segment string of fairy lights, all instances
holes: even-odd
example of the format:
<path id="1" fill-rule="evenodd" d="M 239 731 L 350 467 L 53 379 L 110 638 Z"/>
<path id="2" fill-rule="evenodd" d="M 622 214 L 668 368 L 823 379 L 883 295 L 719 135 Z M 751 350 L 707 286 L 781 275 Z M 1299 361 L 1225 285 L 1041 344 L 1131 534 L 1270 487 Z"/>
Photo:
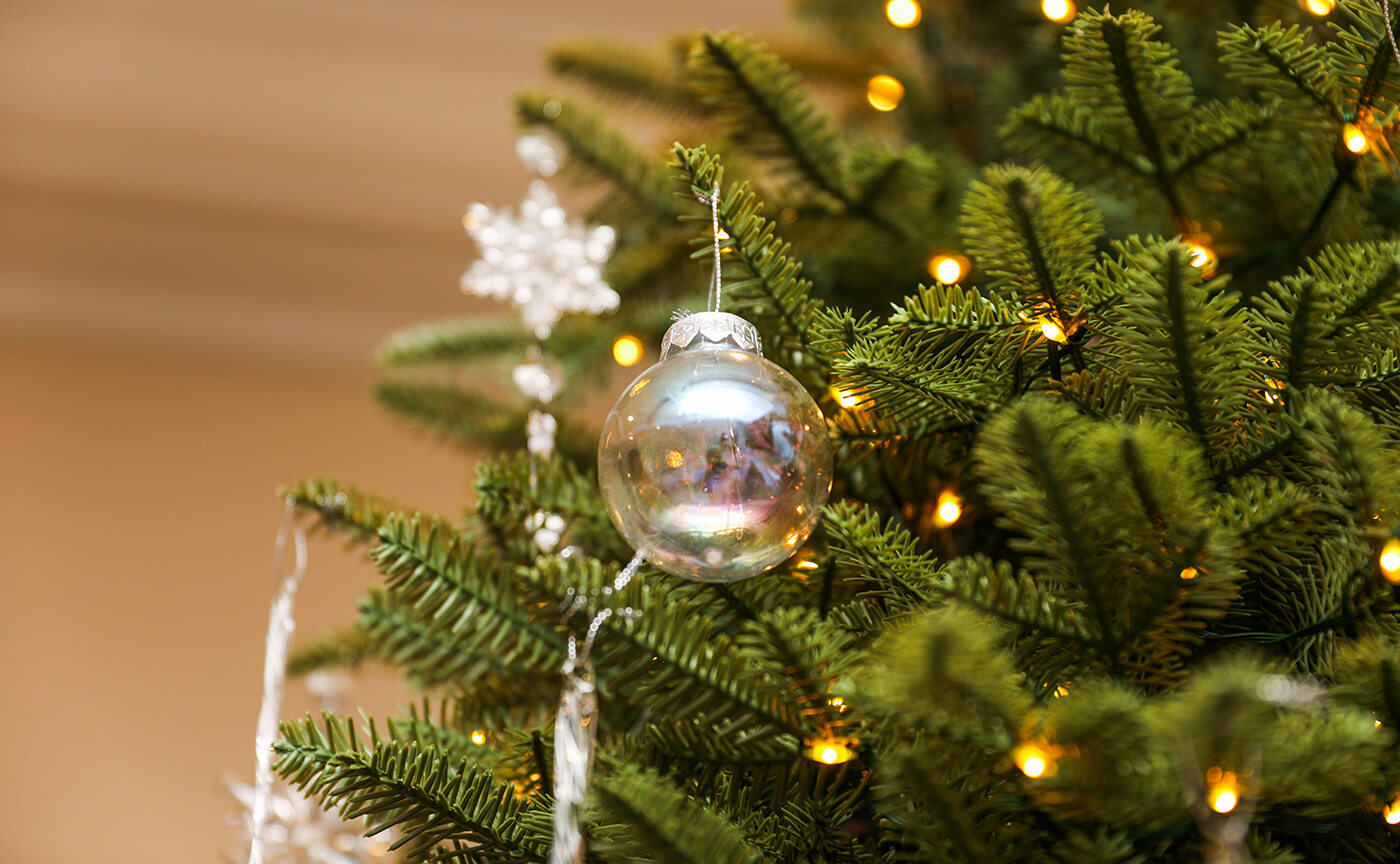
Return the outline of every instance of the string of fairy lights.
<path id="1" fill-rule="evenodd" d="M 904 83 L 887 71 L 870 76 L 866 83 L 866 100 L 872 109 L 883 113 L 893 112 L 899 108 L 906 91 Z M 929 258 L 928 272 L 938 283 L 949 286 L 960 284 L 973 272 L 972 262 L 956 250 L 937 250 Z M 1365 116 L 1344 124 L 1340 135 L 1342 144 L 1348 152 L 1360 156 L 1378 147 L 1386 148 L 1381 130 Z M 1194 233 L 1183 238 L 1190 264 L 1208 278 L 1214 277 L 1220 257 L 1211 245 L 1212 238 L 1207 233 Z M 887 0 L 883 7 L 886 20 L 897 29 L 913 29 L 923 21 L 923 9 L 918 0 Z M 613 360 L 621 367 L 632 367 L 645 358 L 643 342 L 636 335 L 625 333 L 616 337 L 612 347 Z M 1072 323 L 1045 316 L 1034 320 L 1031 325 L 1048 341 L 1066 344 L 1073 333 Z M 1078 15 L 1078 9 L 1073 0 L 1040 0 L 1040 12 L 1050 22 L 1061 25 L 1068 24 Z M 1327 17 L 1337 8 L 1337 0 L 1299 0 L 1300 7 L 1316 17 Z M 842 388 L 833 388 L 832 396 L 841 408 L 852 408 L 860 402 L 860 396 Z"/>
<path id="2" fill-rule="evenodd" d="M 1200 818 L 1214 816 L 1247 819 L 1250 813 L 1240 810 L 1253 782 L 1252 767 L 1213 765 L 1195 773 L 1199 787 Z M 858 757 L 859 743 L 839 719 L 848 707 L 839 696 L 828 700 L 836 718 L 822 735 L 803 741 L 802 755 L 817 763 L 834 767 Z M 1041 781 L 1054 777 L 1066 751 L 1043 736 L 1028 734 L 1011 751 L 1011 761 L 1028 780 Z M 1341 128 L 1340 143 L 1349 153 L 1359 156 L 1385 147 L 1382 130 L 1367 117 L 1358 117 Z M 898 110 L 906 92 L 903 81 L 884 71 L 867 79 L 866 100 L 873 110 L 886 114 Z M 973 271 L 972 261 L 955 250 L 938 250 L 929 258 L 928 274 L 941 285 L 952 286 L 963 282 Z M 1203 233 L 1183 237 L 1188 262 L 1207 278 L 1213 277 L 1220 261 L 1208 235 Z M 923 21 L 923 9 L 918 0 L 888 0 L 883 7 L 888 22 L 899 29 L 913 29 Z M 939 529 L 951 528 L 964 514 L 963 500 L 952 490 L 943 490 L 935 503 L 932 522 Z M 1390 537 L 1381 546 L 1375 559 L 1382 577 L 1400 587 L 1400 537 Z M 1062 322 L 1049 315 L 1038 317 L 1023 316 L 1033 331 L 1051 343 L 1069 343 L 1072 322 Z M 630 368 L 645 358 L 643 342 L 634 334 L 622 333 L 613 341 L 612 356 L 617 365 Z M 1065 26 L 1079 14 L 1073 0 L 1041 0 L 1040 13 L 1050 22 Z M 867 397 L 850 386 L 838 382 L 829 389 L 830 398 L 842 410 L 858 410 Z M 1337 0 L 1299 0 L 1299 7 L 1315 16 L 1326 17 L 1337 9 Z M 1388 825 L 1400 825 L 1400 794 L 1387 802 L 1374 805 Z M 799 556 L 792 566 L 793 575 L 802 581 L 822 565 L 809 557 Z M 1201 571 L 1189 565 L 1178 573 L 1183 583 L 1197 579 Z M 1264 394 L 1271 403 L 1282 399 L 1282 382 L 1270 381 L 1275 390 Z M 1050 695 L 1057 699 L 1067 695 L 1070 688 L 1059 684 Z M 473 744 L 485 744 L 486 731 L 472 733 Z"/>

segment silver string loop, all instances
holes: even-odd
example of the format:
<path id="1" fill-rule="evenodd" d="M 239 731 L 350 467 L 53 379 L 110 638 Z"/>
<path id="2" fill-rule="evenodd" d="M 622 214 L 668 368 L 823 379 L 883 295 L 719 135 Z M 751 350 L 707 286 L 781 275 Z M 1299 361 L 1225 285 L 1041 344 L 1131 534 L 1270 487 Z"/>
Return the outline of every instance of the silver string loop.
<path id="1" fill-rule="evenodd" d="M 1397 42 L 1393 26 L 1389 0 L 1382 0 L 1382 6 L 1385 23 L 1385 27 L 1390 45 L 1398 63 L 1400 63 L 1400 46 L 1397 46 Z"/>
<path id="2" fill-rule="evenodd" d="M 722 287 L 722 260 L 721 235 L 718 210 L 720 198 L 720 190 L 717 182 L 713 187 L 711 194 L 707 195 L 697 192 L 696 195 L 699 200 L 710 205 L 712 217 L 712 225 L 714 269 L 707 311 L 716 312 L 720 311 Z"/>

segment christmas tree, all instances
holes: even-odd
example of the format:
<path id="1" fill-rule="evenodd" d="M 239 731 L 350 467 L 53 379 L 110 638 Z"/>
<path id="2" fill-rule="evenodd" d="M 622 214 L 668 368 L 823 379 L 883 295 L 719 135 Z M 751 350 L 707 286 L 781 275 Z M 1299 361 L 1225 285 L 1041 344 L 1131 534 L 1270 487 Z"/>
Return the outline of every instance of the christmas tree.
<path id="1" fill-rule="evenodd" d="M 392 336 L 383 350 L 385 404 L 450 436 L 500 450 L 476 469 L 475 508 L 462 519 L 435 518 L 321 479 L 288 490 L 323 525 L 365 547 L 386 581 L 363 601 L 357 627 L 300 647 L 292 671 L 372 659 L 397 666 L 426 698 L 393 719 L 330 716 L 283 724 L 276 770 L 326 805 L 395 829 L 410 860 L 543 863 L 550 855 L 554 722 L 571 637 L 596 621 L 597 754 L 581 824 L 588 862 L 1382 862 L 1399 860 L 1400 585 L 1400 191 L 1389 141 L 1400 114 L 1400 62 L 1383 2 L 1184 2 L 1076 10 L 1070 2 L 801 0 L 796 35 L 689 34 L 655 52 L 598 42 L 559 46 L 550 63 L 580 96 L 522 93 L 519 117 L 564 142 L 571 172 L 603 189 L 589 217 L 619 232 L 604 276 L 621 300 L 617 315 L 562 320 L 546 342 L 570 381 L 604 378 L 613 337 L 626 330 L 655 345 L 673 308 L 702 305 L 711 213 L 695 196 L 718 188 L 725 308 L 757 324 L 765 351 L 821 404 L 835 454 L 833 491 L 815 533 L 786 561 L 751 579 L 723 584 L 687 582 L 645 565 L 626 586 L 606 592 L 634 552 L 617 533 L 597 489 L 597 411 L 567 410 L 553 453 L 524 453 L 525 406 L 462 387 L 462 368 L 525 355 L 538 334 L 497 321 L 443 322 Z M 584 386 L 570 386 L 558 401 L 598 401 Z M 636 140 L 680 139 L 667 155 Z"/>

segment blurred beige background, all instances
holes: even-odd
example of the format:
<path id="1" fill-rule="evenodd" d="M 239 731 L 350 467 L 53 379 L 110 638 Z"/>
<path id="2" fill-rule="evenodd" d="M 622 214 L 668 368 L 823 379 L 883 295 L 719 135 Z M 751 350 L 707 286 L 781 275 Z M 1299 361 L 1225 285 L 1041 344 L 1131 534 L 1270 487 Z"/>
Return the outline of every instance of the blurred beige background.
<path id="1" fill-rule="evenodd" d="M 281 512 L 273 488 L 305 475 L 334 475 L 428 509 L 455 513 L 466 499 L 470 460 L 383 416 L 371 403 L 369 352 L 386 331 L 422 319 L 482 310 L 455 287 L 474 249 L 457 222 L 466 202 L 514 203 L 529 179 L 514 157 L 510 92 L 546 80 L 540 52 L 552 39 L 587 34 L 646 42 L 695 26 L 763 28 L 779 21 L 782 0 L 481 2 L 477 0 L 0 0 L 0 514 L 4 611 L 0 627 L 0 860 L 6 863 L 215 861 L 230 841 L 221 773 L 251 777 L 263 634 L 271 595 L 270 548 Z M 372 572 L 359 555 L 324 540 L 314 543 L 298 616 L 301 636 L 347 622 Z M 360 699 L 382 714 L 399 699 L 390 682 L 366 682 Z M 310 704 L 294 685 L 288 714 Z"/>

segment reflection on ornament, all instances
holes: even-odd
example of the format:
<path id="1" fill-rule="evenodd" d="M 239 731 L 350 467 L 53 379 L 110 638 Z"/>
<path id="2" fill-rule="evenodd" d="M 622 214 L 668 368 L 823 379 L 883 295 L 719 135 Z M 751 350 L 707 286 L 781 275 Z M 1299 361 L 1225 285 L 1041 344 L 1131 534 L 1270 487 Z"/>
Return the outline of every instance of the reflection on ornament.
<path id="1" fill-rule="evenodd" d="M 885 14 L 890 23 L 899 28 L 906 29 L 916 26 L 921 19 L 922 11 L 919 3 L 914 0 L 889 0 L 885 7 Z"/>
<path id="2" fill-rule="evenodd" d="M 517 217 L 508 210 L 497 211 L 482 204 L 472 204 L 462 222 L 481 249 L 481 258 L 462 276 L 461 285 L 467 293 L 509 302 L 520 310 L 524 324 L 542 339 L 547 337 L 553 325 L 567 312 L 599 314 L 617 309 L 618 295 L 602 280 L 601 267 L 611 254 L 616 234 L 609 226 L 586 228 L 579 222 L 569 223 L 552 190 L 542 181 L 534 181 Z"/>
<path id="3" fill-rule="evenodd" d="M 703 581 L 725 582 L 750 577 L 787 559 L 811 535 L 830 490 L 833 460 L 825 420 L 811 397 L 790 374 L 759 355 L 757 332 L 750 323 L 728 313 L 694 313 L 674 323 L 663 341 L 662 360 L 642 373 L 626 389 L 607 418 L 599 447 L 599 479 L 605 505 L 622 535 L 653 564 L 669 573 Z"/>
<path id="4" fill-rule="evenodd" d="M 871 77 L 867 84 L 867 100 L 872 107 L 881 112 L 889 112 L 897 108 L 905 93 L 905 88 L 899 80 L 887 74 L 881 74 Z"/>

